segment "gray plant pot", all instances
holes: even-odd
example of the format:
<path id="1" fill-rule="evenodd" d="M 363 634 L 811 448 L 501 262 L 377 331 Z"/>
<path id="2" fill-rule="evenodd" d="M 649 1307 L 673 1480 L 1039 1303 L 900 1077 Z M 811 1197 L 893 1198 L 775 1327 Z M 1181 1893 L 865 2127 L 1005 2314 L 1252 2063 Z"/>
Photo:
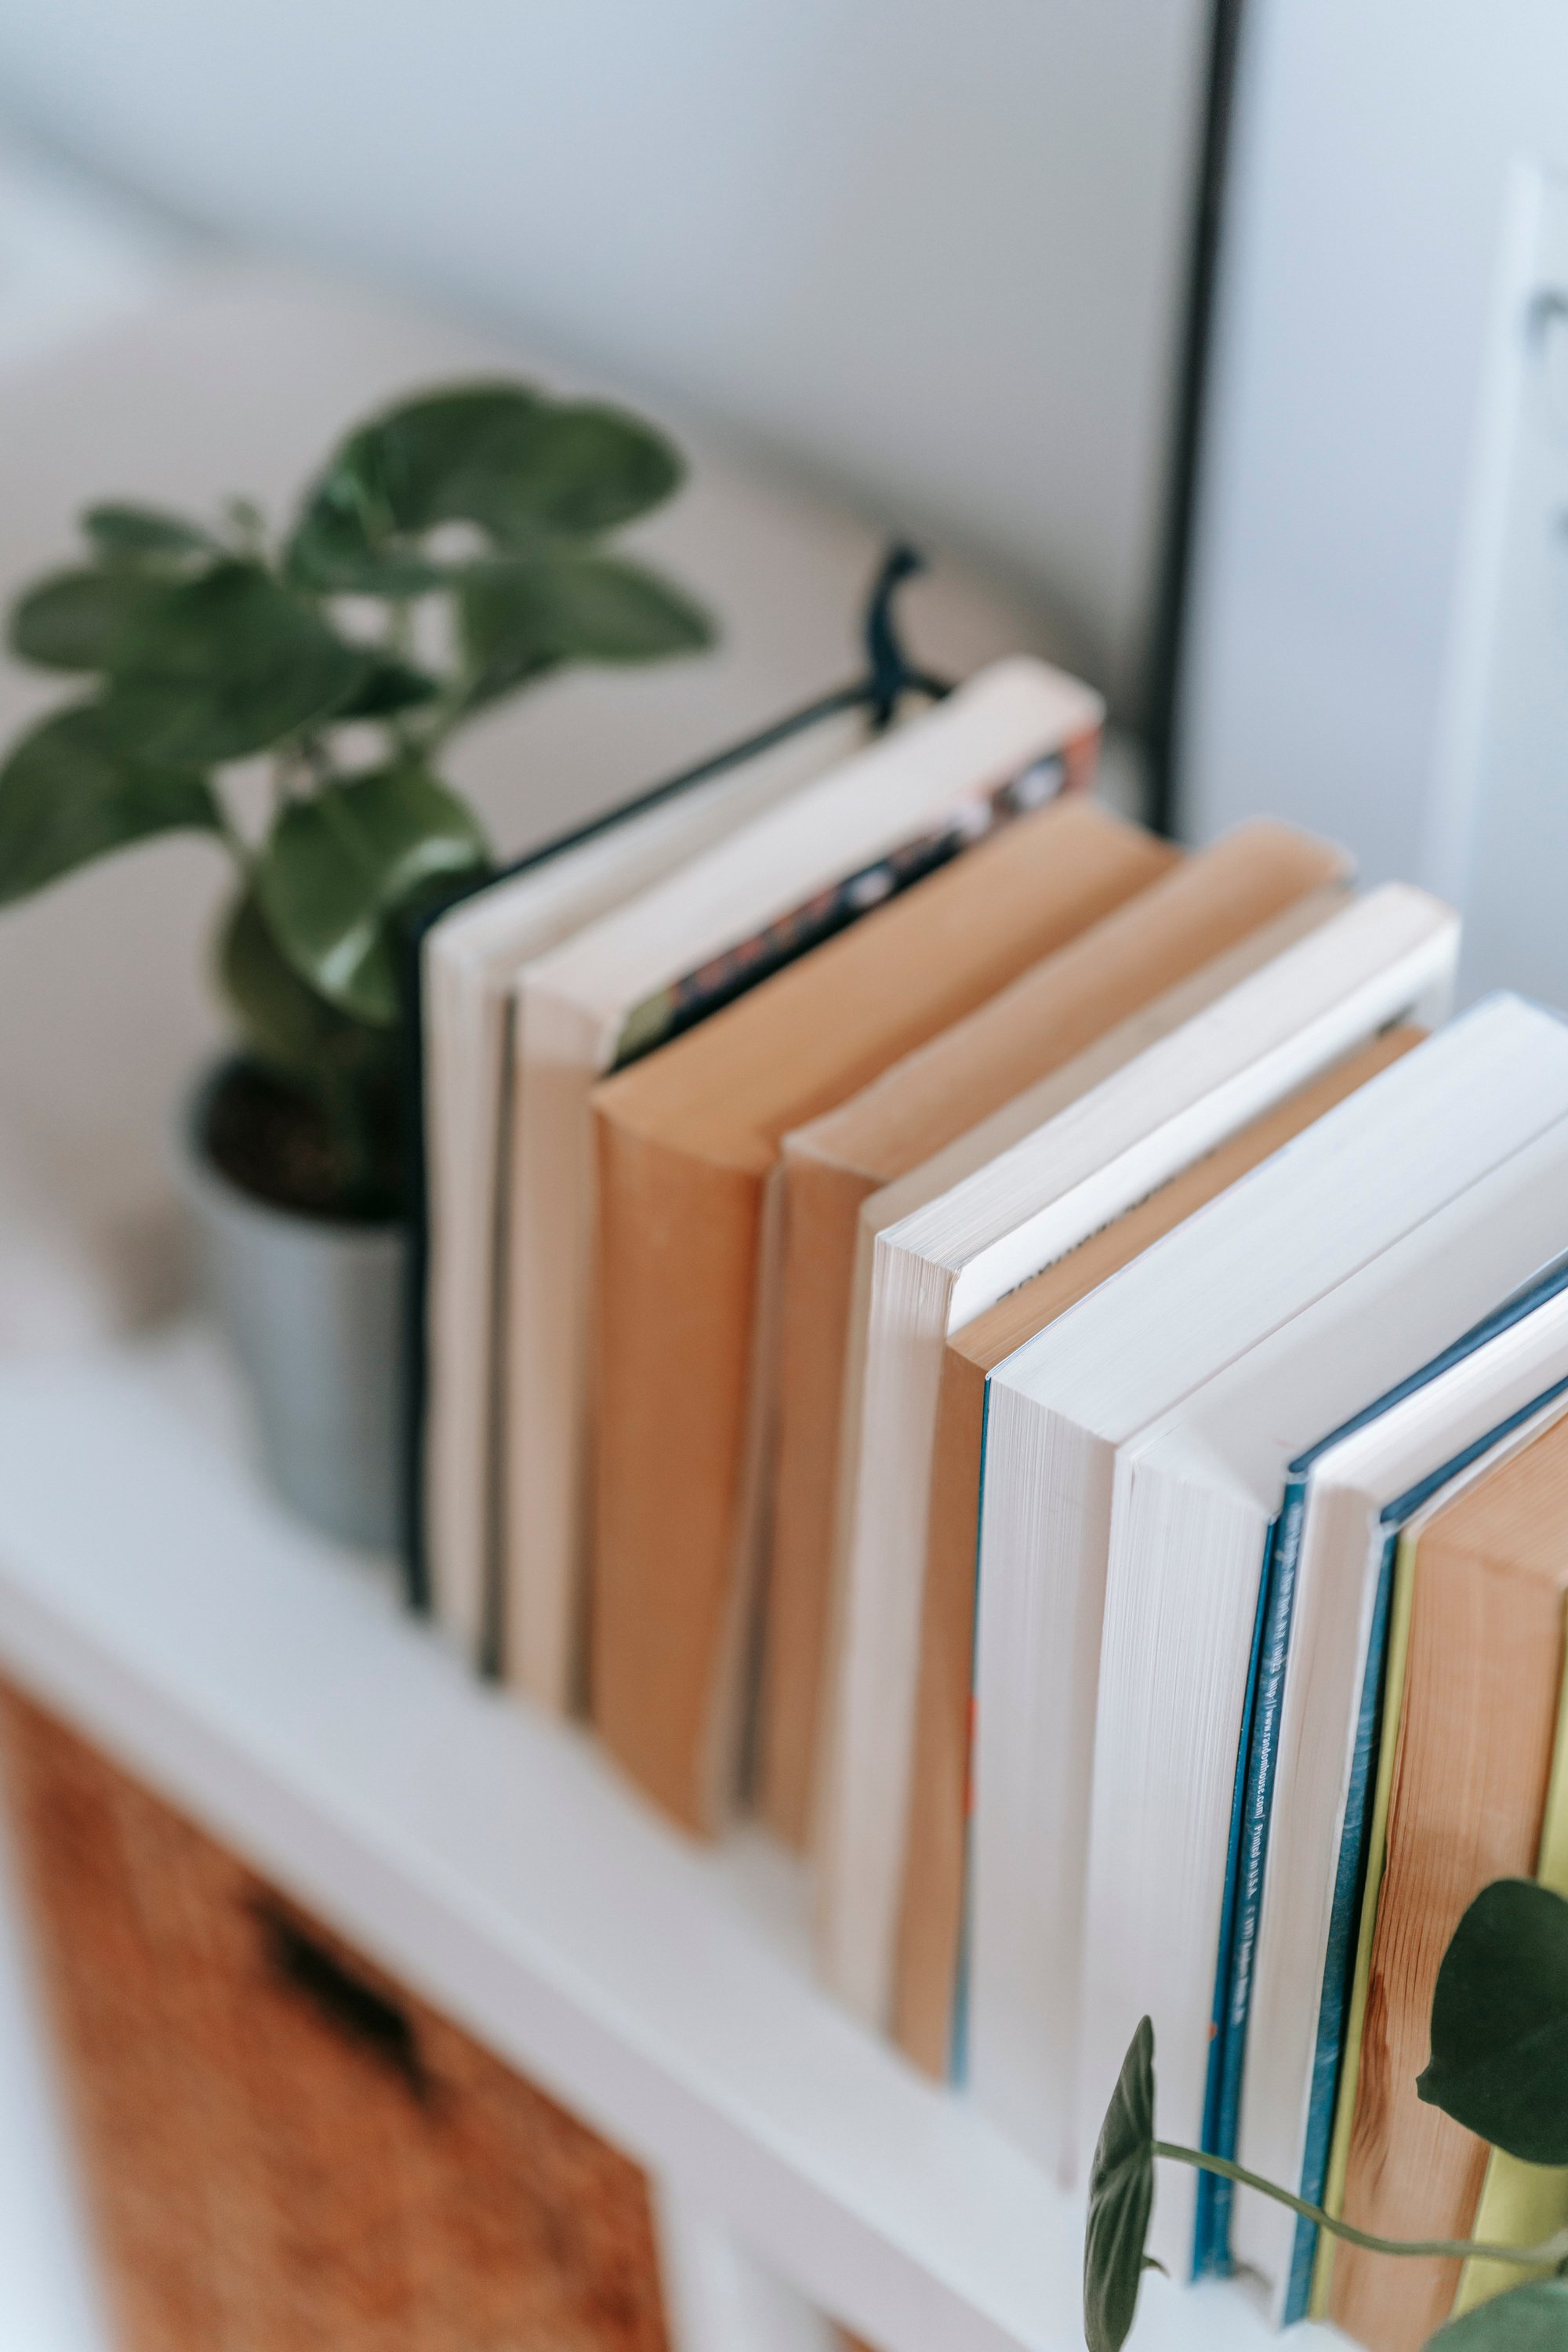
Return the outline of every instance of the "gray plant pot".
<path id="1" fill-rule="evenodd" d="M 235 1185 L 213 1165 L 199 1144 L 208 1088 L 201 1087 L 181 1125 L 179 1157 L 183 1188 L 194 1218 L 201 1286 L 240 1364 L 253 1395 L 265 1471 L 278 1492 L 310 1524 L 349 1545 L 385 1551 L 395 1547 L 398 1531 L 402 1286 L 407 1242 L 402 1223 L 364 1223 L 316 1218 L 271 1206 Z"/>

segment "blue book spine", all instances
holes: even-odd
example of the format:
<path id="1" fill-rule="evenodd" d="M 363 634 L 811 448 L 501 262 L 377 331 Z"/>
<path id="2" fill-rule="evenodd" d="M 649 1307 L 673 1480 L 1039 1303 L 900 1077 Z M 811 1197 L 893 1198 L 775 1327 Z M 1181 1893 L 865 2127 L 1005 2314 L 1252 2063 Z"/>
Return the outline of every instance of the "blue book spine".
<path id="1" fill-rule="evenodd" d="M 1348 1794 L 1333 1890 L 1300 2195 L 1308 2201 L 1321 2205 L 1326 2180 L 1340 2071 L 1344 2047 L 1367 1862 L 1367 1844 L 1375 1790 L 1375 1765 L 1384 1730 L 1386 1657 L 1399 1531 L 1418 1509 L 1549 1404 L 1568 1393 L 1568 1379 L 1552 1384 L 1443 1463 L 1384 1507 L 1380 1516 L 1385 1533 L 1368 1643 Z M 1285 2314 L 1287 2324 L 1307 2315 L 1318 2232 L 1315 2224 L 1299 2221 Z M 1558 1275 L 1531 1297 L 1550 1297 L 1564 1286 Z M 1512 1307 L 1491 1320 L 1498 1329 L 1519 1318 Z"/>
<path id="2" fill-rule="evenodd" d="M 1340 2073 L 1346 2037 L 1384 1714 L 1386 1658 L 1397 1537 L 1396 1531 L 1385 1542 L 1369 1637 L 1345 1813 L 1337 1862 L 1311 2077 L 1300 2195 L 1308 2202 L 1321 2205 L 1326 2180 Z M 1284 2315 L 1287 2326 L 1307 2315 L 1319 2232 L 1316 2225 L 1300 2219 L 1297 2227 Z"/>
<path id="3" fill-rule="evenodd" d="M 966 1766 L 966 1807 L 960 1936 L 948 2053 L 948 2078 L 956 2089 L 965 2086 L 968 2076 L 970 1960 L 973 1868 L 973 1733 L 977 1699 L 978 1646 L 981 1563 L 992 1378 L 987 1374 L 984 1387 L 979 1471 L 979 1503 L 976 1515 L 973 1583 L 971 1625 L 972 1655 L 970 1736 L 971 1748 Z"/>
<path id="4" fill-rule="evenodd" d="M 1289 1654 L 1306 1494 L 1304 1478 L 1287 1485 L 1282 1511 L 1271 1528 L 1261 1578 L 1248 1701 L 1240 1746 L 1216 1979 L 1204 2140 L 1205 2150 L 1235 2160 L 1252 1981 L 1278 1752 L 1279 1726 Z M 1197 2266 L 1202 2273 L 1226 2274 L 1231 2268 L 1230 2229 L 1235 2189 L 1228 2180 L 1200 2175 Z"/>

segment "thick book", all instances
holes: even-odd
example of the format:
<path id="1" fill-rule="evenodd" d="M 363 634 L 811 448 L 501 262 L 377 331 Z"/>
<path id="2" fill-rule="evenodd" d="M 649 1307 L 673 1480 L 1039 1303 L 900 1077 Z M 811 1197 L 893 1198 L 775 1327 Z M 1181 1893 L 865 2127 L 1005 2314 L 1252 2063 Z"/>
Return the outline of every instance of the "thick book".
<path id="1" fill-rule="evenodd" d="M 962 2053 L 954 2047 L 966 1875 L 977 1539 L 987 1378 L 992 1370 L 1105 1280 L 1419 1042 L 1421 1031 L 1405 1024 L 1390 1029 L 1251 1125 L 949 1339 L 944 1353 L 933 1451 L 915 1728 L 900 1898 L 892 2030 L 908 2056 L 938 2078 L 962 2074 Z"/>
<path id="2" fill-rule="evenodd" d="M 1144 833 L 1080 799 L 1026 815 L 689 1032 L 595 1087 L 599 1234 L 590 1685 L 592 1718 L 606 1745 L 647 1792 L 689 1829 L 718 1827 L 735 1789 L 742 1656 L 756 1559 L 773 1383 L 765 1273 L 778 1207 L 775 1181 L 782 1134 L 858 1087 L 1159 877 L 1173 854 Z"/>
<path id="3" fill-rule="evenodd" d="M 1563 1118 L 1467 1187 L 1121 1448 L 1115 1470 L 1089 1853 L 1082 2058 L 1085 2120 L 1110 2094 L 1126 2044 L 1145 2009 L 1155 2021 L 1164 2128 L 1193 2145 L 1208 2130 L 1215 1983 L 1236 1823 L 1236 1793 L 1265 1595 L 1264 1559 L 1290 1457 L 1318 1432 L 1425 1361 L 1527 1276 L 1557 1244 L 1568 1162 L 1568 1118 Z M 1395 1474 L 1420 1475 L 1568 1372 L 1568 1295 L 1463 1360 L 1348 1444 L 1389 1444 Z M 1361 1687 L 1358 1626 L 1383 1554 L 1382 1531 L 1369 1540 L 1359 1497 L 1345 1538 L 1353 1570 L 1303 1580 L 1305 1689 L 1321 1732 L 1298 1776 L 1322 1811 L 1331 1810 Z M 1173 2272 L 1191 2273 L 1197 2250 L 1195 2181 L 1177 2180 L 1162 2200 L 1151 2247 Z M 1270 1868 L 1329 1902 L 1334 1858 L 1308 1831 L 1296 1855 L 1278 1832 Z M 1309 2013 L 1320 1978 L 1314 1969 L 1301 2008 Z M 1306 2097 L 1305 2067 L 1290 2104 Z"/>
<path id="4" fill-rule="evenodd" d="M 1498 1379 L 1504 1347 L 1539 1347 L 1568 1283 L 1568 1266 L 1557 1262 L 1439 1353 L 1294 1459 L 1266 1550 L 1243 1768 L 1238 1778 L 1216 1984 L 1205 2140 L 1213 2151 L 1294 2183 L 1310 2202 L 1320 2200 L 1372 1777 L 1379 1648 L 1387 1621 L 1385 1558 L 1417 1484 L 1449 1442 L 1457 1384 Z M 1300 2235 L 1278 2206 L 1245 2198 L 1237 2211 L 1236 2252 L 1275 2283 L 1289 2305 Z M 1226 2267 L 1230 2186 L 1206 2179 L 1199 2192 L 1199 2262 Z"/>
<path id="5" fill-rule="evenodd" d="M 845 1106 L 787 1137 L 784 1149 L 777 1459 L 762 1650 L 756 1801 L 763 1818 L 792 1844 L 804 1847 L 809 1835 L 828 1619 L 844 1375 L 860 1210 L 869 1195 L 905 1175 L 1224 952 L 1310 896 L 1349 882 L 1344 853 L 1279 824 L 1260 820 L 1178 865 L 1132 903 L 1021 978 L 979 1011 L 896 1066 Z"/>
<path id="6" fill-rule="evenodd" d="M 864 2015 L 885 2023 L 891 1992 L 901 1842 L 912 1742 L 931 1452 L 943 1346 L 947 1337 L 1382 1027 L 1445 994 L 1453 963 L 1454 919 L 1426 894 L 1390 885 L 1346 908 L 985 1165 L 889 1224 L 875 1194 L 862 1212 L 869 1244 L 862 1364 L 846 1396 L 847 1454 L 839 1540 L 838 1636 L 818 1855 L 822 1960 L 830 1983 Z"/>
<path id="7" fill-rule="evenodd" d="M 758 753 L 541 854 L 468 896 L 428 925 L 419 944 L 418 1042 L 422 1064 L 423 1279 L 416 1316 L 421 1409 L 411 1439 L 420 1454 L 418 1548 L 436 1612 L 473 1656 L 492 1649 L 499 1486 L 499 1402 L 505 1385 L 497 1305 L 505 1286 L 505 1145 L 511 1120 L 510 1022 L 513 992 L 525 964 L 848 758 L 866 740 L 866 718 L 860 709 L 832 709 L 815 724 L 763 739 Z"/>
<path id="8" fill-rule="evenodd" d="M 1415 2094 L 1415 2077 L 1428 2058 L 1431 2004 L 1440 1959 L 1468 1903 L 1494 1878 L 1531 1875 L 1536 1866 L 1563 1681 L 1564 1596 L 1568 1593 L 1568 1422 L 1557 1424 L 1430 1517 L 1415 1541 L 1401 1710 L 1383 1736 L 1396 1738 L 1366 1997 L 1377 2031 L 1363 2032 L 1342 2211 L 1353 2225 L 1385 2234 L 1447 2237 L 1468 2235 L 1486 2174 L 1486 2146 Z M 1460 2269 L 1451 2261 L 1386 2264 L 1347 2246 L 1335 2249 L 1327 2293 L 1330 2316 L 1372 2352 L 1415 2352 L 1450 2315 Z"/>
<path id="9" fill-rule="evenodd" d="M 590 1479 L 589 1360 L 596 1273 L 592 1087 L 613 1068 L 663 1044 L 924 874 L 1091 770 L 1103 707 L 1088 688 L 1041 663 L 1021 657 L 994 665 L 938 705 L 527 965 L 512 990 L 512 1117 L 506 1144 L 506 1271 L 501 1309 L 506 1385 L 500 1409 L 500 1648 L 505 1675 L 549 1708 L 566 1709 L 577 1697 Z"/>
<path id="10" fill-rule="evenodd" d="M 988 1385 L 976 1638 L 977 1709 L 970 1930 L 968 2077 L 973 2096 L 1053 2166 L 1069 2172 L 1104 2108 L 1079 2113 L 1076 2088 L 1083 1984 L 1085 1872 L 1116 1449 L 1563 1114 L 1568 1104 L 1568 1033 L 1549 1016 L 1506 997 L 1475 1009 L 1403 1058 L 1120 1272 L 996 1370 Z"/>
<path id="11" fill-rule="evenodd" d="M 1310 2200 L 1335 2214 L 1342 2205 L 1366 2021 L 1372 1957 L 1399 1741 L 1416 1559 L 1424 1528 L 1438 1512 L 1561 1420 L 1568 1395 L 1560 1386 L 1542 1409 L 1528 1409 L 1423 1482 L 1391 1511 L 1362 1685 L 1355 1782 L 1342 1840 L 1333 1943 L 1324 1983 L 1307 2161 L 1302 2173 L 1313 2182 Z M 1297 2226 L 1292 2266 L 1282 2301 L 1289 2317 L 1326 2316 L 1332 2242 L 1302 2219 Z"/>

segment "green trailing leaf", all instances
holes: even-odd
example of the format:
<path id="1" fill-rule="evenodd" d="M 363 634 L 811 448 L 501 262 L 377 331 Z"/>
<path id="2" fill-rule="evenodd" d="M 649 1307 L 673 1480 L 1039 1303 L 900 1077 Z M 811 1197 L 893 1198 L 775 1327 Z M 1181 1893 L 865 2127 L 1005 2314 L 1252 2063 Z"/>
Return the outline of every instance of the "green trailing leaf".
<path id="1" fill-rule="evenodd" d="M 549 540 L 593 538 L 650 510 L 669 495 L 682 477 L 679 457 L 664 437 L 628 415 L 599 404 L 554 402 L 523 385 L 480 383 L 453 387 L 401 405 L 359 429 L 342 444 L 305 501 L 285 560 L 290 575 L 312 588 L 404 596 L 440 584 L 458 567 L 438 561 L 425 545 L 426 535 L 442 524 L 462 521 L 479 526 L 497 550 L 527 550 Z"/>
<path id="2" fill-rule="evenodd" d="M 0 770 L 0 904 L 18 899 L 108 852 L 156 834 L 181 828 L 221 832 L 221 817 L 210 784 L 199 770 L 127 751 L 103 725 L 102 706 L 89 702 L 48 718 L 20 740 Z"/>
<path id="3" fill-rule="evenodd" d="M 329 1071 L 349 1077 L 374 1076 L 386 1068 L 392 1044 L 385 1032 L 359 1022 L 328 1003 L 301 978 L 282 956 L 252 891 L 237 897 L 222 927 L 217 944 L 217 974 L 250 1048 L 259 1060 L 289 1076 L 319 1084 Z"/>
<path id="4" fill-rule="evenodd" d="M 1568 2352 L 1568 2282 L 1554 2278 L 1524 2284 L 1489 2300 L 1445 2326 L 1428 2340 L 1426 2352 Z"/>
<path id="5" fill-rule="evenodd" d="M 106 670 L 121 656 L 139 625 L 164 595 L 164 583 L 156 578 L 135 571 L 80 569 L 57 573 L 40 583 L 13 606 L 9 625 L 9 644 L 17 656 L 39 666 L 73 674 Z"/>
<path id="6" fill-rule="evenodd" d="M 373 653 L 343 644 L 309 604 L 284 588 L 258 565 L 236 561 L 221 563 L 196 579 L 163 585 L 111 651 L 105 722 L 126 742 L 164 759 L 205 762 L 243 758 L 330 718 L 357 691 L 375 664 Z"/>
<path id="7" fill-rule="evenodd" d="M 1558 2166 L 1568 2163 L 1568 1901 L 1534 1882 L 1507 1878 L 1484 1887 L 1460 1920 L 1441 1965 L 1433 2003 L 1431 2061 L 1418 2081 L 1419 2095 L 1478 2135 L 1526 2162 Z"/>
<path id="8" fill-rule="evenodd" d="M 623 665 L 647 662 L 696 651 L 712 642 L 712 624 L 700 605 L 647 567 L 618 558 L 563 549 L 533 560 L 478 565 L 458 587 L 459 631 L 471 684 L 468 698 L 470 707 L 489 699 L 532 676 L 574 661 Z"/>
<path id="9" fill-rule="evenodd" d="M 1132 2326 L 1145 2257 L 1144 2247 L 1153 2199 L 1154 2171 L 1153 2115 L 1154 2111 L 1153 2035 L 1151 2019 L 1142 2019 L 1130 2046 L 1100 2134 L 1090 2173 L 1084 2267 L 1084 2327 L 1089 2352 L 1119 2352 Z"/>
<path id="10" fill-rule="evenodd" d="M 487 845 L 472 815 L 437 779 L 417 765 L 402 764 L 324 788 L 285 807 L 258 863 L 255 880 L 261 908 L 280 950 L 298 973 L 329 1001 L 362 1021 L 391 1026 L 399 1014 L 396 964 L 390 919 L 399 907 L 439 877 L 472 871 L 488 862 Z"/>
<path id="11" fill-rule="evenodd" d="M 169 512 L 126 502 L 103 502 L 88 509 L 80 520 L 86 535 L 105 557 L 129 562 L 165 560 L 216 552 L 216 543 L 209 532 Z"/>

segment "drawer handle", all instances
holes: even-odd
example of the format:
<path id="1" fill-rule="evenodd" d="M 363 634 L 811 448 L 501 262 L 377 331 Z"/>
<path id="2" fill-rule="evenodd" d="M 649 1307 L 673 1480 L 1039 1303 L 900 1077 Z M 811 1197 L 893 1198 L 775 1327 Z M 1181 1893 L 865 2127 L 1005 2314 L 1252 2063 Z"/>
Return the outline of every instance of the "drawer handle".
<path id="1" fill-rule="evenodd" d="M 419 2100 L 427 2099 L 430 2087 L 413 2026 L 404 2010 L 384 1992 L 366 1981 L 284 1912 L 262 1901 L 254 1906 L 264 1934 L 269 1965 L 292 1990 L 305 1997 L 326 2023 L 396 2074 Z"/>

